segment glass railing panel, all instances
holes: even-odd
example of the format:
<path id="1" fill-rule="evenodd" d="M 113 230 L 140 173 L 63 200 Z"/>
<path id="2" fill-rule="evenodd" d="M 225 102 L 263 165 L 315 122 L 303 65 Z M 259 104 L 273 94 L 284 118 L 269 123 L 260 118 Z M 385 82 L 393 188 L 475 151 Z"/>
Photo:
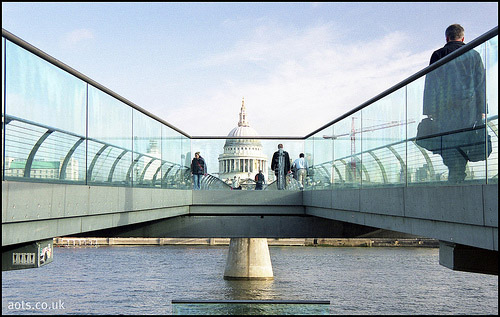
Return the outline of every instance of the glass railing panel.
<path id="1" fill-rule="evenodd" d="M 5 47 L 6 39 L 2 37 L 2 109 L 0 110 L 2 115 L 2 123 L 1 136 L 2 140 L 1 151 L 2 158 L 1 156 L 2 168 L 2 181 L 4 178 L 4 170 L 5 166 L 4 161 L 4 149 L 5 141 L 4 143 L 5 137 L 4 139 L 5 125 L 4 127 L 5 121 L 4 113 L 5 89 L 5 84 L 4 80 L 5 76 Z"/>
<path id="2" fill-rule="evenodd" d="M 132 164 L 133 157 L 132 152 L 133 147 L 132 128 L 132 108 L 89 84 L 88 93 L 88 139 L 100 144 L 91 147 L 89 141 L 87 168 L 92 177 L 88 178 L 88 183 L 99 182 L 103 181 L 115 185 L 131 185 L 129 170 Z M 102 167 L 99 177 L 95 174 L 98 166 Z M 95 166 L 91 168 L 94 161 Z"/>
<path id="3" fill-rule="evenodd" d="M 333 137 L 333 127 L 331 126 L 320 131 L 310 138 L 314 146 L 311 158 L 310 168 L 308 172 L 309 176 L 306 188 L 317 189 L 330 189 L 333 182 Z"/>
<path id="4" fill-rule="evenodd" d="M 485 43 L 486 47 L 486 95 L 488 111 L 487 118 L 487 123 L 488 127 L 487 131 L 491 138 L 492 144 L 492 152 L 487 160 L 487 179 L 488 183 L 498 183 L 498 102 L 498 35 Z"/>
<path id="5" fill-rule="evenodd" d="M 485 130 L 482 116 L 484 116 L 486 105 L 485 97 L 486 93 L 485 89 L 486 81 L 484 63 L 484 44 L 477 48 L 469 51 L 434 70 L 426 75 L 423 92 L 422 114 L 433 118 L 433 122 L 430 126 L 433 137 L 428 139 L 428 144 L 423 146 L 435 154 L 439 154 L 443 160 L 443 164 L 447 166 L 446 179 L 448 184 L 485 182 L 485 162 L 486 158 L 484 151 Z M 474 171 L 471 165 L 467 166 L 467 160 L 483 162 L 474 164 Z"/>
<path id="6" fill-rule="evenodd" d="M 363 169 L 367 171 L 362 174 L 362 186 L 382 186 L 405 185 L 405 170 L 402 171 L 400 164 L 394 164 L 393 155 L 377 155 L 374 150 L 392 145 L 402 143 L 406 140 L 406 88 L 404 87 L 396 91 L 361 110 L 362 123 L 361 128 L 356 130 L 352 142 L 359 143 L 362 151 L 361 158 Z M 404 158 L 406 154 L 404 149 L 400 149 L 399 155 Z"/>
<path id="7" fill-rule="evenodd" d="M 425 83 L 425 76 L 407 85 L 407 105 L 408 121 L 413 123 L 408 124 L 407 160 L 407 181 L 409 186 L 418 185 L 427 185 L 430 183 L 437 183 L 442 182 L 446 183 L 447 179 L 447 167 L 443 164 L 441 156 L 437 153 L 434 153 L 416 144 L 415 139 L 417 135 L 417 128 L 419 123 L 428 116 L 423 115 L 423 99 Z"/>
<path id="8" fill-rule="evenodd" d="M 136 187 L 161 187 L 161 182 L 156 182 L 156 179 L 153 179 L 156 173 L 161 167 L 161 159 L 155 156 L 145 155 L 141 155 L 137 164 L 134 166 L 135 172 L 133 179 L 134 185 Z M 159 141 L 161 143 L 159 138 L 158 142 Z"/>
<path id="9" fill-rule="evenodd" d="M 53 181 L 58 180 L 62 181 L 81 182 L 85 182 L 85 137 L 76 135 L 61 131 L 18 118 L 7 116 L 7 124 L 5 144 L 6 144 L 6 155 L 8 159 L 5 168 L 5 176 L 8 178 L 16 177 L 35 178 Z M 83 161 L 83 165 L 79 164 Z"/>
<path id="10" fill-rule="evenodd" d="M 278 144 L 283 144 L 283 150 L 288 152 L 290 160 L 290 167 L 295 160 L 299 158 L 300 153 L 303 153 L 308 165 L 312 160 L 312 154 L 305 151 L 304 146 L 304 140 L 283 140 L 277 139 L 275 140 L 261 140 L 263 148 L 261 156 L 258 158 L 263 159 L 268 161 L 264 163 L 263 173 L 266 175 L 266 186 L 264 188 L 269 190 L 273 190 L 277 189 L 276 178 L 276 173 L 271 170 L 273 154 L 278 150 Z M 300 185 L 292 172 L 286 176 L 286 190 L 300 190 Z M 305 184 L 306 183 L 310 182 L 310 176 L 306 176 Z"/>
<path id="11" fill-rule="evenodd" d="M 19 118 L 15 118 L 8 116 L 7 119 L 9 128 L 6 132 L 6 138 L 7 160 L 5 168 L 5 174 L 6 178 L 20 177 L 42 179 L 48 181 L 60 181 L 85 182 L 85 164 L 80 165 L 80 162 L 85 162 L 85 145 L 83 136 L 78 136 L 64 132 L 54 130 Z"/>
<path id="12" fill-rule="evenodd" d="M 62 180 L 82 183 L 86 182 L 86 148 L 87 150 L 86 139 L 83 137 L 74 137 L 70 140 L 75 142 L 71 144 L 71 148 L 64 154 L 66 155 L 61 165 L 60 175 L 60 179 Z"/>
<path id="13" fill-rule="evenodd" d="M 304 140 L 304 153 L 308 164 L 309 170 L 308 168 L 308 173 L 305 184 L 305 190 L 312 189 L 312 179 L 314 175 L 314 156 L 311 154 L 314 153 L 314 137 L 310 137 Z"/>
<path id="14" fill-rule="evenodd" d="M 431 126 L 432 130 L 427 138 L 422 138 L 417 147 L 408 150 L 408 172 L 413 175 L 411 183 L 416 184 L 431 182 L 445 184 L 470 184 L 485 183 L 486 179 L 486 135 L 484 119 L 486 110 L 486 97 L 485 43 L 441 66 L 419 79 L 408 85 L 408 118 L 416 118 L 418 123 L 423 122 L 429 116 L 433 118 Z M 408 136 L 409 142 L 414 142 L 417 135 L 417 127 L 409 127 Z"/>
<path id="15" fill-rule="evenodd" d="M 80 135 L 85 135 L 86 127 L 86 83 L 16 45 L 6 40 L 6 89 L 6 113 L 10 115 Z"/>
<path id="16" fill-rule="evenodd" d="M 133 159 L 137 158 L 128 150 L 124 156 L 120 156 L 118 160 L 113 163 L 108 179 L 109 185 L 117 185 L 130 186 L 132 185 L 131 178 L 131 172 L 132 172 L 131 168 Z"/>
<path id="17" fill-rule="evenodd" d="M 422 114 L 423 104 L 423 95 L 425 83 L 425 77 L 422 77 L 407 85 L 407 113 L 408 121 L 415 122 L 414 124 L 408 124 L 407 134 L 408 138 L 407 147 L 407 182 L 408 186 L 426 183 L 433 181 L 439 181 L 439 175 L 447 168 L 441 163 L 439 167 L 435 167 L 434 162 L 441 162 L 440 156 L 419 146 L 414 142 L 417 135 L 417 126 L 426 116 Z"/>
<path id="18" fill-rule="evenodd" d="M 5 72 L 5 110 L 8 115 L 5 119 L 6 124 L 5 131 L 6 136 L 5 145 L 6 177 L 19 177 L 21 168 L 23 177 L 50 180 L 76 181 L 81 182 L 85 180 L 85 160 L 78 140 L 86 135 L 86 84 L 82 81 L 16 45 L 7 40 L 5 44 L 6 56 L 5 64 L 3 68 Z"/>
<path id="19" fill-rule="evenodd" d="M 408 186 L 425 185 L 429 185 L 430 183 L 437 184 L 440 182 L 446 182 L 447 172 L 446 166 L 442 163 L 442 159 L 438 154 L 434 154 L 416 145 L 414 141 L 408 141 L 407 148 L 408 153 L 407 162 L 408 166 L 407 171 L 407 176 Z"/>
<path id="20" fill-rule="evenodd" d="M 361 187 L 361 162 L 358 154 L 360 153 L 361 147 L 359 140 L 356 143 L 356 131 L 360 132 L 361 126 L 361 122 L 360 111 L 352 115 L 345 118 L 334 124 L 333 131 L 334 168 L 336 172 L 340 174 L 339 179 L 344 180 L 341 182 L 335 182 L 335 186 L 344 187 Z"/>
<path id="21" fill-rule="evenodd" d="M 241 183 L 248 177 L 248 170 L 250 167 L 249 163 L 237 165 L 239 161 L 233 160 L 233 156 L 229 157 L 222 157 L 224 150 L 225 139 L 201 139 L 199 140 L 191 140 L 191 150 L 189 154 L 189 176 L 192 177 L 191 170 L 191 164 L 196 152 L 200 152 L 200 157 L 204 159 L 206 166 L 207 174 L 214 176 L 224 181 L 229 184 L 231 184 L 232 174 L 238 173 Z M 229 166 L 231 161 L 233 162 L 233 166 Z M 233 148 L 237 147 L 236 143 Z"/>
<path id="22" fill-rule="evenodd" d="M 160 187 L 164 188 L 187 189 L 191 189 L 191 179 L 188 167 L 190 164 L 190 141 L 186 144 L 185 139 L 189 140 L 176 131 L 167 126 L 162 125 L 161 160 L 161 168 L 156 177 L 154 177 L 156 184 L 159 180 Z M 187 149 L 186 154 L 183 150 L 183 148 Z"/>
<path id="23" fill-rule="evenodd" d="M 133 186 L 138 187 L 155 187 L 153 180 L 157 170 L 161 167 L 162 153 L 162 141 L 162 130 L 160 122 L 134 109 L 133 112 L 133 142 L 134 158 L 132 170 L 133 175 L 131 177 L 133 181 Z M 161 183 L 156 184 L 160 187 Z"/>
<path id="24" fill-rule="evenodd" d="M 85 148 L 81 146 L 81 138 L 56 131 L 50 134 L 41 144 L 35 155 L 31 168 L 31 172 L 29 177 L 57 180 L 63 180 L 81 182 L 85 182 Z M 73 146 L 77 146 L 76 153 L 72 151 Z"/>
<path id="25" fill-rule="evenodd" d="M 125 185 L 126 183 L 126 177 L 128 169 L 126 163 L 125 166 L 119 164 L 123 157 L 130 157 L 131 151 L 120 148 L 99 142 L 91 141 L 88 142 L 89 166 L 87 172 L 88 182 L 94 184 L 101 184 L 114 185 Z"/>
<path id="26" fill-rule="evenodd" d="M 49 130 L 46 128 L 30 124 L 23 121 L 15 120 L 10 120 L 7 117 L 7 122 L 5 130 L 5 178 L 19 177 L 20 178 L 24 177 L 26 165 L 29 156 L 38 140 Z"/>
<path id="27" fill-rule="evenodd" d="M 160 183 L 163 188 L 178 189 L 191 189 L 192 182 L 190 173 L 189 168 L 177 164 L 173 165 L 165 162 L 162 166 L 161 173 L 156 177 L 160 179 Z"/>
<path id="28" fill-rule="evenodd" d="M 121 152 L 116 148 L 106 144 L 97 141 L 89 140 L 88 143 L 88 156 L 87 179 L 88 183 L 106 183 L 113 163 Z"/>
<path id="29" fill-rule="evenodd" d="M 398 174 L 393 173 L 392 176 L 393 178 L 397 178 L 397 184 L 401 185 L 407 182 L 408 174 L 407 168 L 408 152 L 408 148 L 406 142 L 398 142 L 375 151 L 377 155 L 382 157 L 384 168 L 389 165 L 389 170 L 394 172 L 399 170 Z M 387 179 L 390 179 L 389 175 Z"/>
<path id="30" fill-rule="evenodd" d="M 483 148 L 482 154 L 482 158 L 471 160 L 470 149 L 474 147 L 468 146 L 465 147 L 467 155 L 469 158 L 465 168 L 466 177 L 465 179 L 466 183 L 486 183 L 487 175 L 487 158 L 485 149 L 486 145 L 485 141 L 486 139 L 486 134 L 489 130 L 487 126 L 487 117 L 489 116 L 489 112 L 487 100 L 487 93 L 486 89 L 487 85 L 486 50 L 486 43 L 485 43 L 473 49 L 481 56 L 482 67 L 484 68 L 484 74 L 481 74 L 480 80 L 482 80 L 474 89 L 474 94 L 471 100 L 473 104 L 475 100 L 477 104 L 481 103 L 480 109 L 481 107 L 481 118 L 476 120 L 474 127 L 479 129 L 476 131 L 471 131 L 463 133 L 466 138 L 469 135 L 476 134 L 480 137 L 471 140 L 468 137 L 467 143 L 479 142 Z M 482 94 L 482 98 L 473 98 L 477 94 Z M 477 55 L 474 51 L 471 55 Z M 472 150 L 472 152 L 476 152 L 478 150 Z M 478 99 L 482 100 L 480 102 L 476 100 Z M 479 75 L 474 76 L 479 78 Z"/>
<path id="31" fill-rule="evenodd" d="M 383 160 L 388 157 L 380 157 L 374 150 L 370 150 L 362 153 L 362 164 L 363 172 L 362 174 L 363 180 L 362 179 L 363 187 L 372 186 L 381 186 L 383 185 L 388 186 L 394 183 L 389 183 L 389 178 L 387 174 L 386 168 L 388 165 Z"/>
<path id="32" fill-rule="evenodd" d="M 272 154 L 276 151 L 278 143 L 283 143 L 290 156 L 290 164 L 303 152 L 311 168 L 307 179 L 311 189 L 329 188 L 333 185 L 342 187 L 410 185 L 427 184 L 446 184 L 462 182 L 460 174 L 464 175 L 464 183 L 496 183 L 498 179 L 498 60 L 497 36 L 485 43 L 445 64 L 424 76 L 305 140 L 244 140 L 227 142 L 224 138 L 192 140 L 109 95 L 5 39 L 2 54 L 2 69 L 5 79 L 2 94 L 5 142 L 2 150 L 6 177 L 23 177 L 44 178 L 54 181 L 82 182 L 91 175 L 89 182 L 121 185 L 150 186 L 168 188 L 191 188 L 190 164 L 196 150 L 206 154 L 210 176 L 204 180 L 205 187 L 220 188 L 232 183 L 232 177 L 237 175 L 251 189 L 252 178 L 259 169 L 263 169 L 269 189 L 273 188 L 274 172 L 270 170 Z M 431 138 L 439 147 L 430 150 L 416 144 L 417 126 L 429 114 L 436 119 L 436 132 Z M 491 141 L 492 153 L 486 158 L 487 143 L 487 134 Z M 157 140 L 158 154 L 151 153 L 153 140 Z M 296 180 L 288 177 L 289 190 L 295 188 Z M 86 103 L 88 99 L 88 114 L 86 119 Z M 86 127 L 88 118 L 88 136 Z"/>
<path id="33" fill-rule="evenodd" d="M 178 175 L 183 177 L 183 181 L 179 186 L 179 188 L 186 189 L 191 189 L 192 185 L 190 173 L 191 157 L 191 146 L 192 140 L 182 135 L 181 136 L 181 146 L 182 144 L 181 161 L 185 162 L 183 166 L 178 169 Z"/>

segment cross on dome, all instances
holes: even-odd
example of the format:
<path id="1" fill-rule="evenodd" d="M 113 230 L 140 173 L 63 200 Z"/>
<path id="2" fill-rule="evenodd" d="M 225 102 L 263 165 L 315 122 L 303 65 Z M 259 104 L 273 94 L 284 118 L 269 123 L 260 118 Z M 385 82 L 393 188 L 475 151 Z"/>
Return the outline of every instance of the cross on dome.
<path id="1" fill-rule="evenodd" d="M 246 111 L 244 103 L 244 98 L 243 96 L 241 110 L 239 115 L 239 119 L 238 126 L 241 127 L 249 127 L 249 125 L 247 121 L 246 120 Z"/>

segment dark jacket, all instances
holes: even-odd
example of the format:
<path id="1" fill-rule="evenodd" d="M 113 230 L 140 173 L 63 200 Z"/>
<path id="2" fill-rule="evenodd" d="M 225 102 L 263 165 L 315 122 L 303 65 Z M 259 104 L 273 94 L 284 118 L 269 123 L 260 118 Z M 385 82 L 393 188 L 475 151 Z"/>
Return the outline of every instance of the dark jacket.
<path id="1" fill-rule="evenodd" d="M 485 71 L 480 54 L 474 50 L 470 50 L 427 74 L 425 80 L 423 107 L 423 115 L 430 115 L 436 120 L 439 131 L 434 132 L 440 133 L 472 127 L 476 121 L 481 120 L 482 113 L 486 113 L 485 96 Z M 432 54 L 430 62 L 431 64 L 465 45 L 463 42 L 455 41 L 447 42 L 444 47 L 436 51 Z"/>
<path id="2" fill-rule="evenodd" d="M 277 167 L 278 169 L 279 161 L 279 151 L 276 151 L 273 155 L 271 163 L 271 169 L 277 174 L 278 172 Z M 290 165 L 290 160 L 288 152 L 284 151 L 283 150 L 284 156 L 284 171 L 286 175 L 290 170 L 291 166 Z"/>
<path id="3" fill-rule="evenodd" d="M 259 173 L 255 175 L 255 179 L 254 179 L 256 183 L 255 189 L 257 190 L 261 190 L 263 189 L 263 185 L 265 182 L 265 178 L 264 174 L 260 173 Z"/>
<path id="4" fill-rule="evenodd" d="M 194 157 L 191 163 L 191 173 L 194 174 L 200 175 L 207 174 L 207 167 L 205 162 L 203 158 L 200 155 L 199 159 L 195 158 Z"/>
<path id="5" fill-rule="evenodd" d="M 458 41 L 450 41 L 445 44 L 445 46 L 433 52 L 431 56 L 430 62 L 429 65 L 430 65 L 454 51 L 464 46 L 465 44 L 464 42 Z"/>
<path id="6" fill-rule="evenodd" d="M 254 179 L 256 183 L 262 185 L 264 182 L 265 184 L 265 177 L 263 173 L 259 173 L 257 174 L 256 174 Z"/>

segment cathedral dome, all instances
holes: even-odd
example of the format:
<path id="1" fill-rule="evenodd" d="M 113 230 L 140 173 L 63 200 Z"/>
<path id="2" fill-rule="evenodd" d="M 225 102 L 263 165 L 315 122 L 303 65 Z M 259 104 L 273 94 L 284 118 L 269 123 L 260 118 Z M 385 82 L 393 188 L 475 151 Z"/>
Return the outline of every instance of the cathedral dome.
<path id="1" fill-rule="evenodd" d="M 238 178 L 242 180 L 251 180 L 249 184 L 253 184 L 253 180 L 258 171 L 262 170 L 266 178 L 268 174 L 267 157 L 262 153 L 263 148 L 260 139 L 249 139 L 248 137 L 258 137 L 258 133 L 254 129 L 250 127 L 246 119 L 246 110 L 243 99 L 239 119 L 238 126 L 234 128 L 229 132 L 228 137 L 233 137 L 226 140 L 223 153 L 219 155 L 219 177 L 229 183 L 233 179 Z"/>
<path id="2" fill-rule="evenodd" d="M 248 126 L 244 127 L 240 126 L 231 130 L 228 136 L 235 137 L 245 137 L 258 136 L 257 132 L 252 128 Z M 229 146 L 248 145 L 254 145 L 261 146 L 261 144 L 260 140 L 252 139 L 226 139 L 225 146 L 224 144 L 225 147 Z"/>
<path id="3" fill-rule="evenodd" d="M 236 127 L 229 132 L 228 136 L 233 137 L 237 137 L 241 136 L 245 137 L 254 136 L 258 136 L 258 133 L 252 128 L 248 126 L 239 126 L 237 127 Z"/>

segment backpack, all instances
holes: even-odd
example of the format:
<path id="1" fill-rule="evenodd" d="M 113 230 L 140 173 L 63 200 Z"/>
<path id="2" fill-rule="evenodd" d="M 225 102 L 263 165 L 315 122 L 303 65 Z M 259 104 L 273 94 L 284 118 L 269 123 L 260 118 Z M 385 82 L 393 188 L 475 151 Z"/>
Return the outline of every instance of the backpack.
<path id="1" fill-rule="evenodd" d="M 260 173 L 259 173 L 255 175 L 255 181 L 258 183 L 263 183 L 264 179 L 264 175 Z"/>

